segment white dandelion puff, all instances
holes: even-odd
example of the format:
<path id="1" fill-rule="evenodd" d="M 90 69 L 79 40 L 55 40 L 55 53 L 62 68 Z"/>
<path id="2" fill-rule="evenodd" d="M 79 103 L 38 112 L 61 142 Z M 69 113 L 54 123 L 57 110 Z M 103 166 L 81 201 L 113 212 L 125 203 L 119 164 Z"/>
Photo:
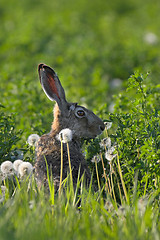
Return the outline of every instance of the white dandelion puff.
<path id="1" fill-rule="evenodd" d="M 72 135 L 73 137 L 72 131 L 68 128 L 61 130 L 59 134 L 59 137 L 58 137 L 60 141 L 64 142 L 62 143 L 67 143 L 71 141 L 72 141 Z"/>
<path id="2" fill-rule="evenodd" d="M 149 32 L 145 34 L 144 37 L 144 41 L 149 44 L 152 45 L 156 44 L 158 42 L 158 38 L 157 35 L 151 32 Z"/>
<path id="3" fill-rule="evenodd" d="M 33 167 L 31 163 L 27 162 L 23 162 L 23 163 L 19 165 L 18 171 L 18 175 L 21 177 L 23 177 L 27 175 L 31 174 L 31 173 L 33 169 Z"/>
<path id="4" fill-rule="evenodd" d="M 109 161 L 111 161 L 118 155 L 116 154 L 111 154 L 107 151 L 105 154 L 105 158 Z"/>
<path id="5" fill-rule="evenodd" d="M 2 173 L 7 175 L 12 173 L 13 171 L 13 165 L 11 161 L 6 161 L 2 163 L 1 166 L 1 171 Z"/>
<path id="6" fill-rule="evenodd" d="M 13 167 L 16 172 L 18 172 L 18 169 L 21 163 L 22 165 L 23 161 L 19 159 L 15 160 L 13 163 Z"/>
<path id="7" fill-rule="evenodd" d="M 108 152 L 109 154 L 113 154 L 114 150 L 115 152 L 115 147 L 113 146 L 108 148 Z"/>
<path id="8" fill-rule="evenodd" d="M 91 160 L 91 162 L 95 163 L 96 162 L 97 163 L 101 161 L 101 159 L 99 155 L 95 155 Z"/>
<path id="9" fill-rule="evenodd" d="M 115 148 L 116 147 L 112 146 L 111 147 L 107 149 L 109 150 L 105 152 L 105 157 L 108 161 L 112 161 L 117 155 L 118 154 L 113 154 L 114 150 L 115 152 Z"/>
<path id="10" fill-rule="evenodd" d="M 112 124 L 112 122 L 106 122 L 104 123 L 107 130 L 111 128 Z"/>
<path id="11" fill-rule="evenodd" d="M 38 134 L 32 134 L 28 137 L 27 141 L 30 146 L 36 146 L 36 144 L 38 141 L 40 137 Z"/>
<path id="12" fill-rule="evenodd" d="M 104 147 L 110 148 L 111 146 L 111 139 L 112 138 L 108 137 L 103 139 L 102 140 L 100 144 L 101 147 L 106 148 Z"/>
<path id="13" fill-rule="evenodd" d="M 118 78 L 115 78 L 111 80 L 110 84 L 111 88 L 115 89 L 116 88 L 120 87 L 122 84 L 122 80 Z"/>

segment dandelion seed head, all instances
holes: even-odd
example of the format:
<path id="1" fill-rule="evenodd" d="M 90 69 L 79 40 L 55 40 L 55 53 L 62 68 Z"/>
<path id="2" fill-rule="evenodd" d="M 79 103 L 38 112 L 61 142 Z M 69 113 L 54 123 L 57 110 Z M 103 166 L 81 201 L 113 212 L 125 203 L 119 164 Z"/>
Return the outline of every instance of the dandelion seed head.
<path id="1" fill-rule="evenodd" d="M 108 152 L 109 154 L 113 154 L 114 150 L 115 152 L 115 147 L 113 145 L 112 147 L 108 148 Z"/>
<path id="2" fill-rule="evenodd" d="M 19 159 L 15 160 L 13 163 L 13 167 L 16 172 L 18 172 L 18 169 L 21 163 L 22 165 L 23 161 Z"/>
<path id="3" fill-rule="evenodd" d="M 28 175 L 32 172 L 33 168 L 32 164 L 28 162 L 24 162 L 20 164 L 18 170 L 18 175 L 19 173 L 20 177 L 25 177 L 23 176 Z"/>
<path id="4" fill-rule="evenodd" d="M 101 144 L 100 142 L 100 146 L 104 148 L 105 147 L 110 148 L 111 146 L 111 140 L 109 136 L 108 138 L 106 138 L 102 139 Z"/>
<path id="5" fill-rule="evenodd" d="M 112 122 L 106 122 L 104 123 L 107 130 L 111 128 L 112 124 Z"/>
<path id="6" fill-rule="evenodd" d="M 116 88 L 120 87 L 122 84 L 122 80 L 118 78 L 115 78 L 111 80 L 110 84 L 111 88 L 115 89 Z"/>
<path id="7" fill-rule="evenodd" d="M 13 171 L 13 165 L 11 161 L 6 161 L 2 163 L 1 166 L 1 172 L 4 174 L 11 174 Z"/>
<path id="8" fill-rule="evenodd" d="M 72 141 L 72 135 L 73 137 L 72 131 L 68 128 L 61 130 L 58 137 L 60 141 L 64 142 L 62 143 L 67 143 L 71 141 Z"/>
<path id="9" fill-rule="evenodd" d="M 152 45 L 156 44 L 158 42 L 158 38 L 157 35 L 151 32 L 149 32 L 145 34 L 144 37 L 144 41 L 149 44 Z"/>
<path id="10" fill-rule="evenodd" d="M 99 155 L 95 155 L 91 160 L 91 162 L 95 163 L 96 162 L 97 163 L 101 161 L 101 159 Z"/>
<path id="11" fill-rule="evenodd" d="M 40 137 L 38 134 L 32 134 L 28 137 L 27 141 L 30 146 L 36 146 L 37 143 Z"/>
<path id="12" fill-rule="evenodd" d="M 107 151 L 105 154 L 105 158 L 109 161 L 111 161 L 118 155 L 116 154 L 111 154 Z"/>

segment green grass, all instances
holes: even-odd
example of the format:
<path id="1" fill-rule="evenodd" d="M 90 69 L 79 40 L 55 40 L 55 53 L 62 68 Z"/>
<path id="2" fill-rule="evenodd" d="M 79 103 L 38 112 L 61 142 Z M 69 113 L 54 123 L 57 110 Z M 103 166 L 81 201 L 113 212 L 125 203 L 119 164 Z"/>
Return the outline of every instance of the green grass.
<path id="1" fill-rule="evenodd" d="M 1 207 L 0 229 L 1 233 L 0 239 L 29 239 L 53 239 L 51 238 L 60 239 L 142 239 L 158 239 L 159 233 L 159 211 L 158 200 L 159 190 L 155 191 L 153 195 L 139 199 L 135 197 L 135 200 L 129 206 L 125 201 L 122 206 L 116 207 L 115 202 L 99 193 L 94 193 L 83 188 L 81 188 L 81 194 L 76 197 L 81 199 L 81 203 L 78 208 L 73 200 L 74 197 L 71 192 L 67 194 L 70 189 L 66 189 L 66 194 L 63 192 L 60 197 L 56 194 L 54 205 L 52 205 L 50 197 L 42 190 L 38 191 L 33 178 L 31 188 L 28 188 L 28 182 L 22 183 L 20 189 L 17 188 L 13 196 L 7 196 Z"/>
<path id="2" fill-rule="evenodd" d="M 0 163 L 6 160 L 13 161 L 20 157 L 34 164 L 35 158 L 34 148 L 30 147 L 26 143 L 28 136 L 33 133 L 41 134 L 49 132 L 53 116 L 52 111 L 53 103 L 48 100 L 42 90 L 38 78 L 37 67 L 39 63 L 43 62 L 54 68 L 60 78 L 68 100 L 85 105 L 96 113 L 103 119 L 112 122 L 112 128 L 100 137 L 90 141 L 86 141 L 83 147 L 89 167 L 93 173 L 93 184 L 102 190 L 95 192 L 79 183 L 80 191 L 75 192 L 71 191 L 70 185 L 66 183 L 66 188 L 61 197 L 54 195 L 52 181 L 50 186 L 51 194 L 45 194 L 44 189 L 38 190 L 34 177 L 28 190 L 28 181 L 14 183 L 10 182 L 0 183 L 0 185 L 6 185 L 6 193 L 4 199 L 0 203 L 0 239 L 121 239 L 156 239 L 160 239 L 160 214 L 159 209 L 160 191 L 160 120 L 160 90 L 159 80 L 160 74 L 160 60 L 159 56 L 160 42 L 159 24 L 160 20 L 160 0 L 134 0 L 94 1 L 76 0 L 45 1 L 27 0 L 18 1 L 12 0 L 7 1 L 1 0 L 0 17 L 1 22 L 0 35 L 0 60 L 1 64 L 0 81 Z M 102 148 L 100 143 L 107 135 L 111 138 L 112 144 L 116 146 L 114 154 L 118 154 L 119 164 L 116 156 L 110 164 L 105 158 L 106 149 Z M 106 176 L 104 178 L 104 170 L 101 160 L 97 165 L 98 175 L 97 175 L 95 164 L 90 162 L 93 157 L 100 154 L 103 158 Z M 105 188 L 106 180 L 111 182 L 109 191 Z M 113 84 L 116 78 L 120 79 L 118 88 Z M 152 33 L 152 41 L 148 43 L 147 36 Z M 97 176 L 100 180 L 98 185 Z M 2 194 L 0 189 L 0 200 Z"/>

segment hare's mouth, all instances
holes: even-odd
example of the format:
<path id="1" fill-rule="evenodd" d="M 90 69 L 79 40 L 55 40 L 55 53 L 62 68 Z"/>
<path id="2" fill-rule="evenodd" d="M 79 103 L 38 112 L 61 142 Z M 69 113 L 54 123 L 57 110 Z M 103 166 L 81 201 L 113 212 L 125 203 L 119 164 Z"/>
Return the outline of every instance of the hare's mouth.
<path id="1" fill-rule="evenodd" d="M 105 126 L 101 125 L 99 125 L 96 129 L 92 129 L 92 131 L 90 130 L 87 135 L 88 135 L 87 138 L 93 139 L 102 134 L 105 128 Z"/>

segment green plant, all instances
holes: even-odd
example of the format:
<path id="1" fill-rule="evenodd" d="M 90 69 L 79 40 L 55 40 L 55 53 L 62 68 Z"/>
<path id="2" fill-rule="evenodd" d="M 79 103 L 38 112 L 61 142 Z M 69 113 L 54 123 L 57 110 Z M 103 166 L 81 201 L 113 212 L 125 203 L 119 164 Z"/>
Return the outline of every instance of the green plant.
<path id="1" fill-rule="evenodd" d="M 0 163 L 4 162 L 3 161 L 12 159 L 16 158 L 19 154 L 16 147 L 17 142 L 20 140 L 22 133 L 22 131 L 17 131 L 15 127 L 15 118 L 13 114 L 9 114 L 5 113 L 3 105 L 0 105 Z"/>
<path id="2" fill-rule="evenodd" d="M 117 207 L 111 199 L 102 197 L 104 196 L 100 193 L 96 193 L 86 189 L 83 184 L 83 180 L 79 180 L 78 184 L 80 188 L 80 192 L 76 196 L 79 200 L 79 204 L 73 204 L 74 194 L 69 185 L 63 186 L 60 198 L 57 193 L 54 197 L 54 201 L 51 201 L 51 197 L 52 193 L 48 194 L 44 190 L 44 188 L 38 189 L 34 177 L 26 179 L 25 181 L 15 183 L 14 192 L 8 189 L 13 185 L 4 184 L 2 193 L 0 188 L 0 197 L 3 194 L 3 201 L 1 197 L 0 210 L 1 214 L 0 221 L 0 228 L 1 234 L 0 239 L 8 239 L 10 236 L 13 239 L 37 239 L 48 239 L 52 238 L 61 239 L 63 238 L 68 239 L 106 239 L 136 239 L 156 239 L 160 233 L 159 216 L 159 202 L 157 198 L 159 195 L 159 188 L 151 196 L 142 198 L 137 197 L 131 205 L 126 203 Z"/>
<path id="3" fill-rule="evenodd" d="M 117 128 L 115 134 L 112 134 L 112 138 L 113 138 L 117 145 L 117 151 L 118 151 L 122 169 L 123 169 L 123 176 L 127 185 L 128 190 L 130 190 L 134 178 L 137 172 L 138 176 L 138 188 L 140 195 L 144 193 L 142 192 L 148 193 L 158 187 L 160 172 L 159 164 L 160 154 L 160 120 L 159 122 L 160 108 L 159 104 L 160 92 L 159 93 L 160 85 L 155 86 L 150 84 L 146 78 L 148 76 L 144 76 L 138 72 L 137 72 L 130 77 L 128 82 L 129 84 L 128 90 L 123 92 L 116 98 L 115 105 L 115 114 L 110 114 L 110 119 Z"/>

